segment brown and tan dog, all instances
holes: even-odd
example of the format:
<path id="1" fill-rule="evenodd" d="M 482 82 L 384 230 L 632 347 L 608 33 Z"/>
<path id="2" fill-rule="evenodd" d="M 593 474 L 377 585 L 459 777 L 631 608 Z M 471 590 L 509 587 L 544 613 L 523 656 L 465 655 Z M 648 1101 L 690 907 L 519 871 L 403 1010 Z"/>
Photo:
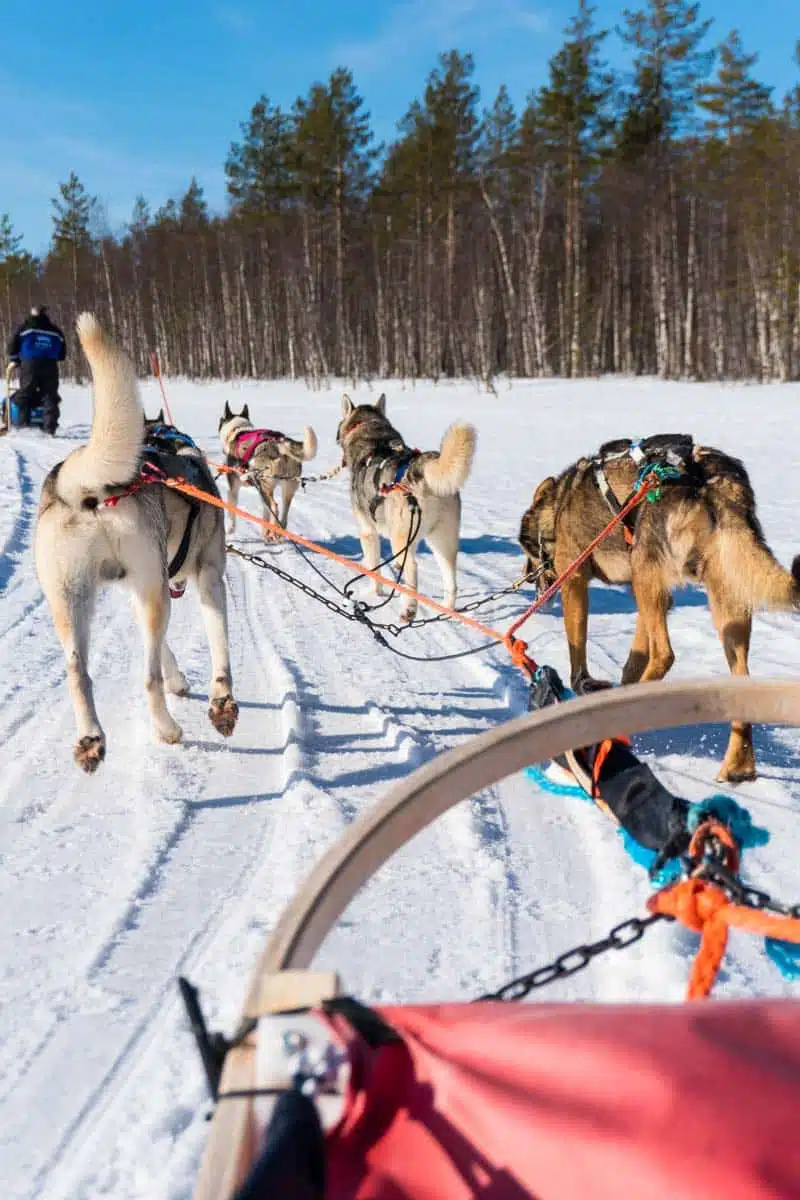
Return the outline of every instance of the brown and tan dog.
<path id="1" fill-rule="evenodd" d="M 675 660 L 666 624 L 673 588 L 687 582 L 703 585 L 732 675 L 747 675 L 752 613 L 760 608 L 789 611 L 800 608 L 800 555 L 794 559 L 790 573 L 777 562 L 767 544 L 757 516 L 754 493 L 742 462 L 716 449 L 695 445 L 690 436 L 658 435 L 635 444 L 626 440 L 605 443 L 593 458 L 581 458 L 557 476 L 541 481 L 521 522 L 519 541 L 527 557 L 527 571 L 538 573 L 537 585 L 542 591 L 589 545 L 630 497 L 642 473 L 652 464 L 670 468 L 656 503 L 642 502 L 562 586 L 563 617 L 569 646 L 572 688 L 579 693 L 607 685 L 589 676 L 586 652 L 590 580 L 596 579 L 609 584 L 631 584 L 637 608 L 637 620 L 632 645 L 622 673 L 622 684 L 663 679 Z M 754 778 L 756 773 L 751 726 L 735 722 L 717 780 L 735 782 Z"/>

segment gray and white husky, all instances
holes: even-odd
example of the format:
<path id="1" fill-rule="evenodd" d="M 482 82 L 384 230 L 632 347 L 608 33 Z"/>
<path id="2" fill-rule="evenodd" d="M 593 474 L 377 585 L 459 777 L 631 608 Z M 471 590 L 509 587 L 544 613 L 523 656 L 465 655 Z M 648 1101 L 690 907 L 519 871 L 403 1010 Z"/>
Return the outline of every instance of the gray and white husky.
<path id="1" fill-rule="evenodd" d="M 202 503 L 193 520 L 188 540 L 185 536 L 191 506 L 184 496 L 160 484 L 133 489 L 140 478 L 145 427 L 134 367 L 128 355 L 104 332 L 93 314 L 83 313 L 77 321 L 77 332 L 91 369 L 93 384 L 93 419 L 89 443 L 75 450 L 49 473 L 43 484 L 35 534 L 35 567 L 66 657 L 68 681 L 77 725 L 76 761 L 86 772 L 93 772 L 105 757 L 106 741 L 95 707 L 88 667 L 89 634 L 96 593 L 104 585 L 122 580 L 131 590 L 145 644 L 145 686 L 151 716 L 160 741 L 179 742 L 183 732 L 166 707 L 165 691 L 185 695 L 188 686 L 165 639 L 170 610 L 168 564 L 184 557 L 175 580 L 179 587 L 192 578 L 197 586 L 212 659 L 209 719 L 223 736 L 232 734 L 239 712 L 233 697 L 228 643 L 223 516 L 220 509 Z"/>
<path id="2" fill-rule="evenodd" d="M 439 451 L 423 452 L 410 448 L 386 416 L 386 396 L 382 394 L 375 405 L 355 406 L 349 396 L 342 397 L 342 417 L 335 438 L 342 448 L 344 464 L 350 468 L 350 497 L 367 568 L 374 569 L 380 561 L 380 533 L 390 539 L 395 569 L 403 567 L 404 583 L 417 591 L 417 545 L 422 538 L 428 543 L 440 569 L 444 588 L 444 604 L 453 607 L 457 598 L 456 564 L 459 542 L 461 507 L 460 491 L 470 474 L 476 441 L 474 426 L 456 422 L 445 432 Z M 408 622 L 416 615 L 418 603 L 413 597 L 404 597 L 399 619 Z M 384 587 L 374 581 L 373 590 L 380 595 Z M 417 508 L 408 499 L 412 496 Z"/>
<path id="3" fill-rule="evenodd" d="M 219 435 L 227 466 L 240 468 L 246 475 L 233 472 L 228 473 L 228 498 L 231 504 L 237 505 L 241 483 L 253 483 L 262 499 L 264 519 L 286 529 L 290 506 L 301 482 L 302 463 L 313 459 L 317 452 L 317 438 L 312 427 L 305 427 L 303 441 L 292 439 L 280 431 L 255 428 L 250 420 L 249 407 L 246 403 L 240 415 L 234 414 L 226 400 L 225 409 L 219 421 Z M 233 534 L 236 524 L 236 514 L 228 513 L 227 534 Z M 265 541 L 272 542 L 281 536 L 264 529 L 263 536 Z M 275 501 L 275 492 L 279 483 L 281 494 L 280 510 Z"/>

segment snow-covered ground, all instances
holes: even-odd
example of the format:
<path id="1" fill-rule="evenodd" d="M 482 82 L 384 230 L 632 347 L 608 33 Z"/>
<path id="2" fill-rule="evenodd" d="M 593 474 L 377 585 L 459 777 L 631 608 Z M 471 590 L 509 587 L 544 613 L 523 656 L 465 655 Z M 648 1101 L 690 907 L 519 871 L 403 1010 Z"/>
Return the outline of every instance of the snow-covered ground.
<path id="1" fill-rule="evenodd" d="M 255 954 L 298 884 L 346 825 L 421 761 L 525 710 L 525 687 L 502 650 L 449 662 L 411 663 L 379 649 L 370 635 L 264 571 L 230 556 L 228 572 L 234 681 L 241 714 L 234 737 L 225 743 L 206 721 L 207 649 L 194 594 L 174 604 L 170 640 L 192 687 L 189 698 L 169 700 L 186 739 L 176 748 L 154 744 L 141 685 L 141 650 L 125 592 L 115 588 L 102 597 L 94 631 L 92 670 L 109 745 L 106 763 L 89 779 L 72 764 L 73 722 L 62 655 L 35 577 L 30 546 L 40 483 L 47 469 L 87 437 L 90 408 L 88 390 L 66 386 L 59 440 L 20 432 L 0 441 L 0 624 L 5 691 L 0 723 L 5 765 L 0 780 L 0 1173 L 2 1197 L 187 1199 L 208 1127 L 205 1085 L 174 982 L 181 972 L 199 984 L 214 1027 L 233 1027 Z M 374 879 L 327 942 L 318 962 L 339 969 L 350 991 L 366 1000 L 469 998 L 642 910 L 649 888 L 645 875 L 629 861 L 611 824 L 580 800 L 543 794 L 521 775 L 473 797 L 425 832 Z M 465 490 L 459 574 L 462 600 L 491 592 L 519 575 L 518 525 L 536 482 L 611 436 L 687 432 L 746 459 L 768 539 L 783 563 L 798 549 L 793 441 L 800 387 L 665 385 L 646 380 L 501 385 L 495 397 L 467 385 L 387 385 L 389 414 L 412 444 L 434 449 L 451 419 L 472 419 L 480 434 L 474 472 Z M 340 390 L 312 393 L 299 384 L 195 385 L 167 383 L 175 420 L 218 458 L 217 419 L 224 402 L 248 402 L 255 422 L 297 434 L 311 422 L 321 442 L 311 473 L 334 464 Z M 735 792 L 772 839 L 747 857 L 748 874 L 785 899 L 800 899 L 798 734 L 758 729 L 759 780 Z M 541 998 L 680 1000 L 695 939 L 663 924 L 625 953 L 606 957 Z M 639 737 L 638 749 L 657 758 L 666 781 L 694 799 L 711 794 L 727 731 L 716 727 Z M 344 476 L 299 492 L 291 515 L 294 529 L 349 556 L 360 557 Z M 681 594 L 669 620 L 677 656 L 673 678 L 725 674 L 724 659 L 701 593 Z M 618 679 L 635 623 L 631 598 L 623 589 L 597 589 L 589 625 L 592 670 Z M 754 938 L 735 937 L 717 992 L 721 996 L 791 993 Z M 755 622 L 751 666 L 758 676 L 800 676 L 798 626 L 790 617 L 767 616 Z M 534 656 L 566 672 L 566 649 L 558 606 L 525 629 Z M 442 655 L 474 644 L 467 630 L 440 624 L 404 634 L 402 648 L 419 655 Z M 292 547 L 282 547 L 273 560 L 316 586 L 319 582 Z M 486 619 L 505 628 L 524 602 L 513 596 L 486 608 Z M 440 597 L 438 569 L 426 553 L 420 567 L 421 589 Z M 239 543 L 260 552 L 258 533 L 239 524 Z M 159 407 L 155 384 L 142 388 L 150 413 Z M 348 572 L 319 563 L 340 584 Z M 350 388 L 358 401 L 378 392 Z"/>

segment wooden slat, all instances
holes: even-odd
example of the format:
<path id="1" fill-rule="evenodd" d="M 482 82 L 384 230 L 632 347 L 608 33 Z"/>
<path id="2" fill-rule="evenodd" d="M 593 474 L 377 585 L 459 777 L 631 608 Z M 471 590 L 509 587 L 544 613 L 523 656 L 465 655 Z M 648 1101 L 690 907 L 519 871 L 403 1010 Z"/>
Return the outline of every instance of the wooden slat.
<path id="1" fill-rule="evenodd" d="M 225 1100 L 218 1104 L 213 1119 L 194 1193 L 194 1200 L 228 1200 L 244 1180 L 253 1158 L 253 1123 L 252 1100 Z M 227 1054 L 220 1083 L 220 1092 L 252 1088 L 254 1083 L 255 1042 L 252 1038 Z"/>
<path id="2" fill-rule="evenodd" d="M 211 1125 L 193 1200 L 227 1200 L 243 1182 L 254 1156 L 254 1134 L 255 1126 L 252 1098 L 222 1100 L 217 1106 Z M 319 1007 L 323 1001 L 339 994 L 339 979 L 336 972 L 289 971 L 270 975 L 254 974 L 243 1014 L 247 1018 L 301 1008 Z M 255 1032 L 243 1044 L 227 1053 L 220 1084 L 220 1092 L 252 1089 L 255 1085 Z"/>

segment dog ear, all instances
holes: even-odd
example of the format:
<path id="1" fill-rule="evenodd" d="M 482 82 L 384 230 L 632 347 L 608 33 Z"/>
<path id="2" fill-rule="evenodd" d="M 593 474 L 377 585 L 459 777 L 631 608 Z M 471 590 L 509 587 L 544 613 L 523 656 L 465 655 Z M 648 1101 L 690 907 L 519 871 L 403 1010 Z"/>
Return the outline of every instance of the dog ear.
<path id="1" fill-rule="evenodd" d="M 249 421 L 250 419 L 249 408 L 249 404 L 245 404 L 240 415 L 240 417 L 244 419 Z"/>
<path id="2" fill-rule="evenodd" d="M 386 412 L 386 394 L 382 393 L 378 399 L 375 406 L 378 411 L 384 416 Z"/>
<path id="3" fill-rule="evenodd" d="M 355 407 L 349 395 L 344 394 L 342 398 L 342 404 L 341 408 L 342 414 L 342 418 L 345 419 L 354 411 Z"/>
<path id="4" fill-rule="evenodd" d="M 223 416 L 223 420 L 229 420 L 233 415 L 228 402 L 226 398 L 225 405 Z"/>
<path id="5" fill-rule="evenodd" d="M 159 411 L 155 419 L 155 423 L 163 424 L 165 419 L 164 411 L 162 406 Z"/>
<path id="6" fill-rule="evenodd" d="M 552 496 L 555 488 L 555 481 L 554 477 L 547 477 L 539 484 L 534 493 L 531 508 L 534 508 L 543 503 Z"/>

